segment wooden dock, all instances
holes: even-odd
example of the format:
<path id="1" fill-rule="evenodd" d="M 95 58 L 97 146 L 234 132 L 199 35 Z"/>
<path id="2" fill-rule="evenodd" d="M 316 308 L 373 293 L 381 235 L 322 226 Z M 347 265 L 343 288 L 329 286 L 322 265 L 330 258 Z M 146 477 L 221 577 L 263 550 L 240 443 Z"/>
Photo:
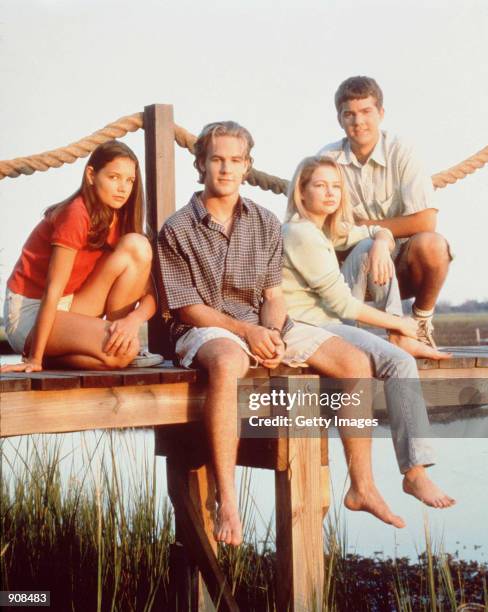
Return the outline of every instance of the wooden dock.
<path id="1" fill-rule="evenodd" d="M 156 453 L 167 456 L 168 491 L 175 510 L 177 544 L 172 547 L 172 564 L 178 567 L 177 575 L 187 577 L 180 581 L 178 599 L 189 601 L 188 610 L 211 610 L 210 601 L 220 601 L 219 610 L 239 610 L 217 561 L 216 546 L 212 536 L 214 499 L 214 489 L 202 423 L 206 384 L 205 378 L 200 371 L 176 368 L 167 363 L 158 367 L 105 372 L 83 371 L 45 371 L 41 373 L 1 375 L 0 435 L 4 437 L 40 433 L 57 433 L 97 429 L 136 427 L 156 428 Z M 327 437 L 297 438 L 290 432 L 277 439 L 243 438 L 239 446 L 238 465 L 275 470 L 277 573 L 282 609 L 307 611 L 320 604 L 324 571 L 322 523 L 329 506 L 329 483 Z M 434 378 L 449 379 L 450 383 L 442 386 L 446 393 L 445 398 L 436 398 L 437 404 L 453 405 L 459 396 L 455 382 L 470 378 L 472 394 L 467 400 L 475 405 L 488 404 L 488 349 L 467 346 L 449 362 L 419 362 L 421 377 L 428 380 Z M 291 392 L 320 379 L 308 369 L 292 369 L 284 367 L 273 372 L 262 368 L 252 371 L 251 383 L 262 392 L 276 385 Z M 436 405 L 430 405 L 429 410 L 435 411 Z"/>

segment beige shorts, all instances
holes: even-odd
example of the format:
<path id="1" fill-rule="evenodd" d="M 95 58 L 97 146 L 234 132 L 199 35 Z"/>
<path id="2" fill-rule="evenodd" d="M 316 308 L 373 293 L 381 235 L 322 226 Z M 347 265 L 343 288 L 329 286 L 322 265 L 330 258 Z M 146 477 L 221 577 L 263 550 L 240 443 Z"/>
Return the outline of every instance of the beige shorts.
<path id="1" fill-rule="evenodd" d="M 9 344 L 16 353 L 22 354 L 26 338 L 34 326 L 38 314 L 41 301 L 40 299 L 28 298 L 19 294 L 14 293 L 7 288 L 5 297 L 4 308 L 4 321 L 5 331 Z M 57 310 L 65 311 L 69 311 L 73 300 L 74 294 L 70 294 L 62 297 L 58 303 Z"/>
<path id="2" fill-rule="evenodd" d="M 286 344 L 286 351 L 282 363 L 292 367 L 307 367 L 306 362 L 322 343 L 337 335 L 322 328 L 302 323 L 295 322 L 292 328 L 287 332 L 283 338 Z M 251 368 L 259 365 L 250 350 L 246 342 L 240 337 L 224 328 L 214 327 L 203 327 L 201 328 L 193 328 L 178 339 L 175 349 L 180 365 L 184 367 L 190 367 L 199 349 L 210 340 L 222 338 L 227 338 L 237 343 L 251 358 Z"/>

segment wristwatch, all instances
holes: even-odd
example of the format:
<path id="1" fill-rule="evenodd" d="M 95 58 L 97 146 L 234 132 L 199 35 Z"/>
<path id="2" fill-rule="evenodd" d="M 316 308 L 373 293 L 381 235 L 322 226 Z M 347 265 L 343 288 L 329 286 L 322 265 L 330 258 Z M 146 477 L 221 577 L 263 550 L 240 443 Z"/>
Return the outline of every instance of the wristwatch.
<path id="1" fill-rule="evenodd" d="M 283 329 L 280 329 L 274 326 L 267 326 L 267 330 L 268 329 L 271 331 L 277 331 L 282 339 L 283 339 Z"/>

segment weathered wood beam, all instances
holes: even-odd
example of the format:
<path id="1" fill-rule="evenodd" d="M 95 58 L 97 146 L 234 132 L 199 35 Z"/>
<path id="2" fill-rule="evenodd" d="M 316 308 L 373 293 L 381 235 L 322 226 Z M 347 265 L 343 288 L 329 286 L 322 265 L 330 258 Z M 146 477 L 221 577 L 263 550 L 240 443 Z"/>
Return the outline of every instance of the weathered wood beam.
<path id="1" fill-rule="evenodd" d="M 81 389 L 70 389 L 63 391 L 21 391 L 2 394 L 0 428 L 1 437 L 39 433 L 57 433 L 105 428 L 148 427 L 201 420 L 205 394 L 205 387 L 199 384 L 181 383 L 163 384 L 124 387 Z"/>
<path id="2" fill-rule="evenodd" d="M 321 466 L 321 439 L 318 428 L 315 436 L 303 437 L 293 437 L 299 435 L 292 427 L 288 431 L 288 470 L 275 473 L 276 507 L 276 541 L 277 559 L 278 609 L 293 612 L 305 612 L 322 609 L 322 598 L 324 575 L 323 514 L 324 509 L 328 504 L 328 473 Z M 308 392 L 319 391 L 319 378 L 314 385 L 308 377 L 304 380 L 297 377 L 288 379 L 288 391 L 292 393 L 304 388 Z M 309 416 L 315 416 L 311 407 Z"/>
<path id="3" fill-rule="evenodd" d="M 191 485 L 188 480 L 188 473 L 179 457 L 170 457 L 167 460 L 168 490 L 175 512 L 175 519 L 179 526 L 178 537 L 182 542 L 190 559 L 197 565 L 201 572 L 210 595 L 217 609 L 223 612 L 239 612 L 239 609 L 223 573 L 219 566 L 211 540 L 208 532 L 210 525 L 202 520 L 202 516 L 191 497 L 190 490 L 191 486 L 195 497 L 195 484 Z M 200 506 L 200 511 L 208 512 Z M 201 500 L 202 491 L 198 491 Z M 205 499 L 201 501 L 206 504 Z"/>
<path id="4" fill-rule="evenodd" d="M 174 142 L 175 134 L 173 112 L 173 106 L 166 104 L 155 104 L 145 107 L 144 112 L 146 186 L 147 227 L 155 247 L 158 233 L 165 219 L 175 211 L 175 173 Z M 148 333 L 149 349 L 154 352 L 159 352 L 169 356 L 168 338 L 159 310 L 153 318 L 148 322 Z M 154 247 L 153 276 L 156 282 L 158 295 L 163 297 L 163 291 L 158 259 Z"/>

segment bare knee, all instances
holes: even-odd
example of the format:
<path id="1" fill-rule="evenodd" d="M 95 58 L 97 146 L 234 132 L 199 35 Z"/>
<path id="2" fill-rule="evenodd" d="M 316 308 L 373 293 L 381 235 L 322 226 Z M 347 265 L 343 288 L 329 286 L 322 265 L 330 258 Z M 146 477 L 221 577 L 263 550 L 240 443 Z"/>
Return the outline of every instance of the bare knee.
<path id="1" fill-rule="evenodd" d="M 123 355 L 106 355 L 104 352 L 102 355 L 102 361 L 105 369 L 122 369 L 128 367 L 130 363 L 134 360 L 138 353 L 140 348 L 140 344 L 138 340 L 131 342 L 131 347 L 129 351 Z"/>
<path id="2" fill-rule="evenodd" d="M 153 255 L 151 244 L 147 238 L 141 234 L 133 232 L 122 236 L 117 244 L 117 249 L 122 250 L 130 256 L 132 260 L 139 265 L 143 265 L 145 266 L 150 265 Z"/>
<path id="3" fill-rule="evenodd" d="M 419 262 L 422 266 L 435 268 L 443 264 L 448 264 L 450 260 L 449 246 L 445 238 L 440 234 L 436 232 L 421 232 L 412 238 L 411 250 L 410 255 L 413 260 Z"/>
<path id="4" fill-rule="evenodd" d="M 219 381 L 223 384 L 228 381 L 235 381 L 236 379 L 245 375 L 249 366 L 249 358 L 240 346 L 230 339 L 220 338 L 208 342 L 200 349 L 197 355 L 197 360 L 208 372 L 210 381 Z"/>

